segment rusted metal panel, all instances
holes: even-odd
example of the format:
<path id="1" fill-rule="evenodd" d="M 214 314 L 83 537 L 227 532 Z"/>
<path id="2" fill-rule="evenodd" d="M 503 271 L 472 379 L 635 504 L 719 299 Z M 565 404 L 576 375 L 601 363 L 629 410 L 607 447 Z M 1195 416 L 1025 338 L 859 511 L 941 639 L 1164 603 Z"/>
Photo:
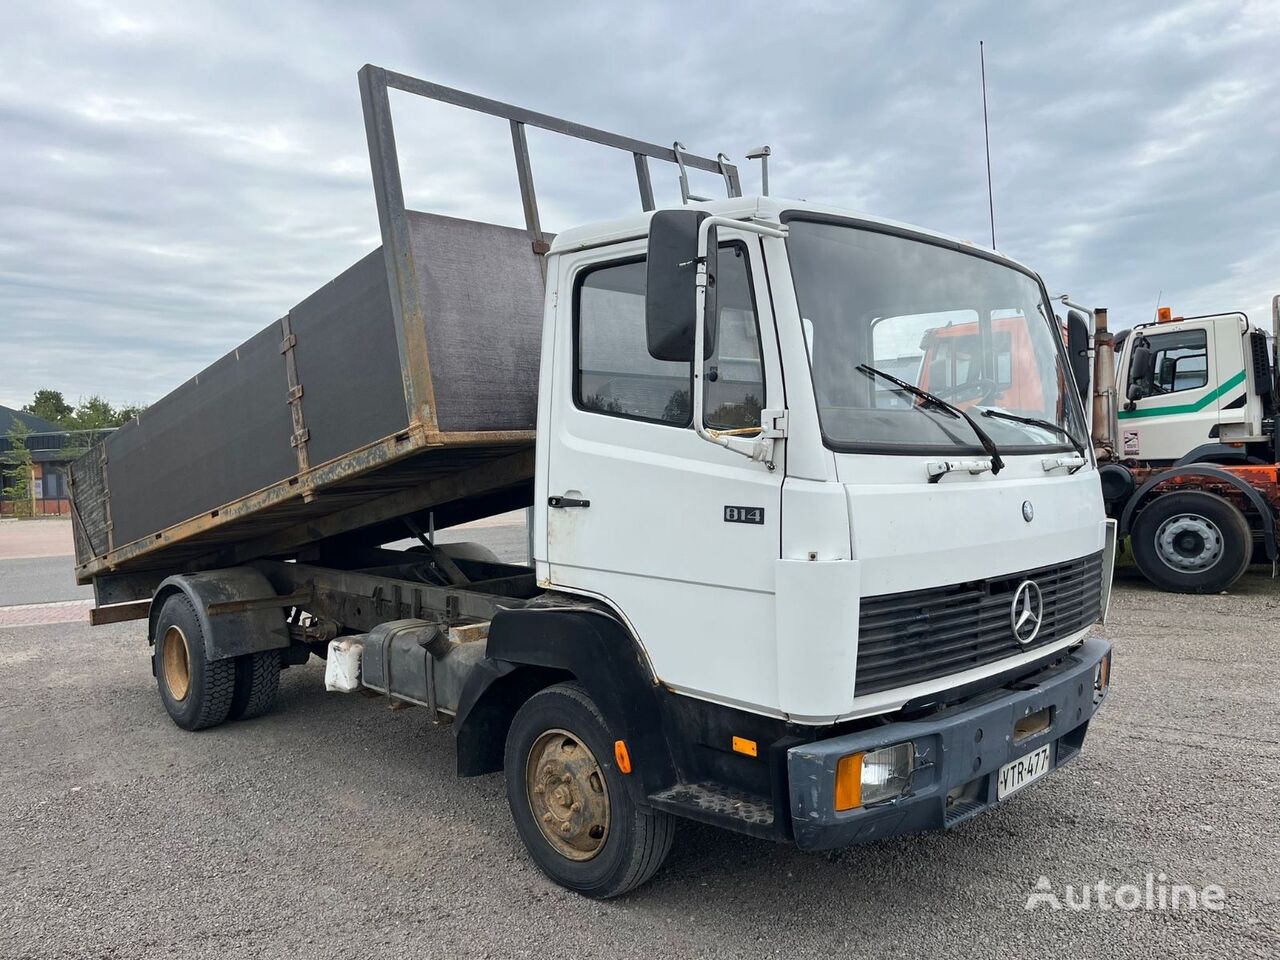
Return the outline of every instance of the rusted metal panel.
<path id="1" fill-rule="evenodd" d="M 243 541 L 207 560 L 212 566 L 229 566 L 262 556 L 285 552 L 305 544 L 414 514 L 430 507 L 466 496 L 473 496 L 512 485 L 531 478 L 534 466 L 534 450 L 526 446 L 505 457 L 487 462 L 478 467 L 362 502 L 319 518 L 289 527 L 265 537 Z"/>
<path id="2" fill-rule="evenodd" d="M 151 603 L 150 599 L 131 602 L 95 607 L 90 610 L 90 623 L 95 626 L 148 618 Z"/>
<path id="3" fill-rule="evenodd" d="M 1280 467 L 1274 464 L 1256 465 L 1214 465 L 1215 469 L 1237 477 L 1256 490 L 1275 512 L 1280 513 Z M 1156 485 L 1152 490 L 1202 490 L 1215 494 L 1245 507 L 1243 496 L 1239 488 L 1230 483 L 1199 474 L 1174 476 Z M 1131 470 L 1138 486 L 1170 469 L 1166 467 L 1142 467 Z"/>
<path id="4" fill-rule="evenodd" d="M 528 231 L 427 214 L 409 213 L 409 234 L 418 271 L 419 310 L 430 347 L 430 374 L 436 406 L 436 420 L 441 431 L 531 430 L 535 427 L 544 289 L 539 257 L 532 251 Z"/>
<path id="5" fill-rule="evenodd" d="M 354 629 L 365 630 L 390 620 L 430 617 L 442 621 L 448 626 L 491 620 L 498 610 L 525 607 L 529 602 L 520 598 L 437 586 L 414 581 L 304 564 L 263 560 L 254 562 L 253 567 L 267 578 L 276 590 L 297 593 L 312 591 L 314 595 L 307 605 L 308 611 Z"/>

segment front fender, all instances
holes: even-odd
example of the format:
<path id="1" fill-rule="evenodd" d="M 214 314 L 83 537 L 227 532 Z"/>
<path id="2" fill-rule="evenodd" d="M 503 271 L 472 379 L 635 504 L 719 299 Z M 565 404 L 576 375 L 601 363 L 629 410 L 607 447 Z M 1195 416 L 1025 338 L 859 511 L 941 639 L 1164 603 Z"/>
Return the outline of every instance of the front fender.
<path id="1" fill-rule="evenodd" d="M 541 688 L 572 678 L 582 685 L 598 707 L 615 738 L 626 741 L 635 776 L 628 778 L 641 797 L 675 783 L 675 767 L 665 738 L 657 682 L 632 635 L 618 619 L 598 609 L 585 606 L 501 610 L 492 620 L 485 659 L 474 669 L 463 688 L 454 725 L 460 776 L 500 771 L 507 731 L 518 707 Z"/>

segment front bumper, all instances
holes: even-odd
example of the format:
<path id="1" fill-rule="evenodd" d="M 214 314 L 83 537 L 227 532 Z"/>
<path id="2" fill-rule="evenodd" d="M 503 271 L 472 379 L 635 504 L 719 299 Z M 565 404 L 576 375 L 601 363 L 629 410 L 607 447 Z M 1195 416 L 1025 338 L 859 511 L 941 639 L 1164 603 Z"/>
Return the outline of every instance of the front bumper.
<path id="1" fill-rule="evenodd" d="M 791 817 L 796 844 L 803 849 L 830 849 L 912 832 L 950 828 L 997 803 L 996 773 L 1004 765 L 1052 741 L 1056 744 L 1052 754 L 1053 771 L 1074 757 L 1081 749 L 1089 721 L 1105 699 L 1107 690 L 1095 697 L 1094 670 L 1111 646 L 1095 636 L 1065 655 L 1063 660 L 1019 682 L 919 720 L 892 723 L 870 730 L 792 747 L 787 756 Z M 836 767 L 840 757 L 911 740 L 915 744 L 917 763 L 908 791 L 894 800 L 842 812 L 834 809 Z M 1052 711 L 1048 728 L 1015 742 L 1015 723 L 1048 707 Z"/>

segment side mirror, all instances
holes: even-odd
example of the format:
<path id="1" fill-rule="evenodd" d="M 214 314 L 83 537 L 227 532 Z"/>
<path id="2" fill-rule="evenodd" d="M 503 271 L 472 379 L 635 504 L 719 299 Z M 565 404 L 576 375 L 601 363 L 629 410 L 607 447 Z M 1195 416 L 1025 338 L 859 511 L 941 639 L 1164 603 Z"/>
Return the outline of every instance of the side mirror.
<path id="1" fill-rule="evenodd" d="M 694 335 L 697 297 L 696 284 L 697 239 L 699 226 L 708 214 L 701 211 L 681 209 L 656 211 L 650 221 L 646 273 L 646 332 L 648 351 L 654 359 L 679 362 L 691 362 L 694 350 Z"/>
<path id="2" fill-rule="evenodd" d="M 1130 383 L 1136 383 L 1150 381 L 1154 372 L 1154 355 L 1148 346 L 1140 344 L 1134 347 L 1130 364 Z"/>
<path id="3" fill-rule="evenodd" d="M 1091 373 L 1089 361 L 1089 326 L 1086 317 L 1079 311 L 1072 309 L 1067 314 L 1067 346 L 1071 371 L 1081 400 L 1087 407 L 1090 399 L 1090 389 Z"/>
<path id="4" fill-rule="evenodd" d="M 1177 362 L 1174 358 L 1166 357 L 1162 361 L 1159 376 L 1159 384 L 1167 389 L 1171 389 L 1175 386 L 1177 367 Z"/>

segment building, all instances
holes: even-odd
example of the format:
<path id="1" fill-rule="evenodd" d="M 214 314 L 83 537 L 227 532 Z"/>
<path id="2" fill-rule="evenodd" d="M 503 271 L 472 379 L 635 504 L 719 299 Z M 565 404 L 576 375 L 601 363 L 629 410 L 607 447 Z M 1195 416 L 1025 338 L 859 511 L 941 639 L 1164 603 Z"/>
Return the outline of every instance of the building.
<path id="1" fill-rule="evenodd" d="M 0 406 L 0 461 L 8 468 L 13 442 L 9 435 L 15 421 L 19 421 L 30 431 L 25 438 L 25 445 L 31 454 L 31 514 L 35 516 L 69 514 L 71 509 L 68 466 L 91 446 L 107 434 L 110 430 L 65 430 L 35 415 Z M 19 511 L 11 500 L 0 491 L 0 515 L 12 515 Z M 10 486 L 11 482 L 6 479 L 0 487 Z"/>

